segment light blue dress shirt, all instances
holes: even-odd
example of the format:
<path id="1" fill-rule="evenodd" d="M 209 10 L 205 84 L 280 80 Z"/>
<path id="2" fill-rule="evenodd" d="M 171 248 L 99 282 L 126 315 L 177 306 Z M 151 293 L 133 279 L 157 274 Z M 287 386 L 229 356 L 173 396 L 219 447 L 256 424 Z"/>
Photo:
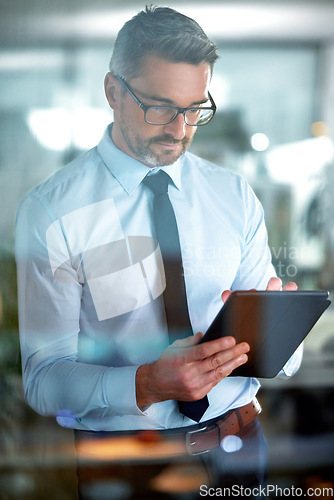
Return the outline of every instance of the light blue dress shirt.
<path id="1" fill-rule="evenodd" d="M 163 305 L 164 274 L 159 246 L 156 242 L 152 220 L 152 192 L 140 182 L 151 169 L 122 152 L 112 143 L 110 125 L 99 144 L 30 192 L 23 200 L 18 211 L 16 238 L 16 256 L 18 271 L 19 313 L 23 377 L 26 399 L 39 414 L 56 416 L 60 425 L 89 430 L 161 429 L 184 426 L 195 423 L 179 413 L 175 400 L 152 404 L 144 413 L 136 406 L 135 377 L 138 366 L 156 360 L 169 343 Z M 263 289 L 273 274 L 262 207 L 243 177 L 199 158 L 188 152 L 174 164 L 163 168 L 171 178 L 169 193 L 179 229 L 190 318 L 194 332 L 205 332 L 222 305 L 221 294 L 223 290 Z M 250 402 L 259 389 L 259 382 L 253 378 L 227 377 L 208 394 L 210 405 L 203 417 L 203 421 Z M 297 353 L 284 368 L 289 376 L 299 367 L 302 355 Z"/>

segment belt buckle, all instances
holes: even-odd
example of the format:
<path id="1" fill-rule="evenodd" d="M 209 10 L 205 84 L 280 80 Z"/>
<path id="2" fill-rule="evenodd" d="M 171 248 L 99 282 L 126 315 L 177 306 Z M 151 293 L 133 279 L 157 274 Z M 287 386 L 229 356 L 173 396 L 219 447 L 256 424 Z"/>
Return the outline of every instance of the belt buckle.
<path id="1" fill-rule="evenodd" d="M 199 429 L 192 430 L 187 432 L 185 438 L 186 449 L 189 455 L 193 455 L 193 456 L 202 454 L 206 453 L 210 451 L 210 449 L 205 450 L 196 452 L 197 451 L 193 451 L 192 446 L 196 445 L 196 441 L 193 441 L 193 440 L 192 436 L 201 432 L 207 430 L 208 426 L 206 426 Z"/>

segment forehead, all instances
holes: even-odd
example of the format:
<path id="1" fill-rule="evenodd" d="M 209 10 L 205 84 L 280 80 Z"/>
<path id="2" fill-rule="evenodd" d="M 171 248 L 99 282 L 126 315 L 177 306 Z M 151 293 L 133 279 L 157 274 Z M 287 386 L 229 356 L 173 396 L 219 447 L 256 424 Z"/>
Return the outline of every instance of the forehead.
<path id="1" fill-rule="evenodd" d="M 168 61 L 154 56 L 149 56 L 142 65 L 140 74 L 131 80 L 131 86 L 137 90 L 142 91 L 146 96 L 163 97 L 181 105 L 187 105 L 207 97 L 208 87 L 211 75 L 210 65 L 206 63 L 198 65 L 194 65 L 182 62 L 178 63 Z"/>

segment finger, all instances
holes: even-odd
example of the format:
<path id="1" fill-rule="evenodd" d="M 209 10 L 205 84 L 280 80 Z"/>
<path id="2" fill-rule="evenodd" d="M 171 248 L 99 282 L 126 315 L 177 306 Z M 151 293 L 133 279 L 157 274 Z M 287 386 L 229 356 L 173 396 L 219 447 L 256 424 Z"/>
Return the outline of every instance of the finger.
<path id="1" fill-rule="evenodd" d="M 226 290 L 221 294 L 222 300 L 225 303 L 228 299 L 232 292 L 231 290 Z"/>
<path id="2" fill-rule="evenodd" d="M 203 338 L 204 334 L 201 332 L 197 332 L 194 336 L 194 343 L 196 344 Z"/>
<path id="3" fill-rule="evenodd" d="M 230 375 L 235 369 L 244 364 L 248 361 L 248 357 L 245 353 L 235 357 L 234 357 L 222 365 L 213 370 L 207 371 L 209 372 L 202 373 L 199 382 L 199 386 L 197 394 L 193 398 L 194 400 L 202 398 L 204 396 L 215 386 L 223 379 Z"/>
<path id="4" fill-rule="evenodd" d="M 248 357 L 246 353 L 245 353 L 233 358 L 217 368 L 213 371 L 214 381 L 214 385 L 216 385 L 224 378 L 225 378 L 231 374 L 235 369 L 244 364 L 248 361 Z"/>
<path id="5" fill-rule="evenodd" d="M 298 290 L 298 288 L 297 284 L 293 282 L 290 282 L 286 284 L 283 288 L 284 291 L 294 291 Z"/>
<path id="6" fill-rule="evenodd" d="M 179 339 L 173 342 L 170 347 L 175 347 L 180 348 L 185 347 L 183 348 L 190 347 L 197 344 L 204 335 L 200 332 L 199 332 L 195 334 L 197 335 L 191 335 L 188 337 L 181 339 Z"/>
<path id="7" fill-rule="evenodd" d="M 208 370 L 216 369 L 222 366 L 226 363 L 247 353 L 250 351 L 250 347 L 247 342 L 243 342 L 236 345 L 232 348 L 220 352 L 215 354 L 206 360 L 205 361 L 205 366 L 203 362 L 203 369 L 204 367 Z"/>
<path id="8" fill-rule="evenodd" d="M 246 343 L 241 343 L 223 351 L 214 356 L 204 359 L 197 360 L 186 363 L 187 368 L 182 381 L 186 381 L 186 386 L 191 387 L 191 393 L 203 390 L 207 383 L 212 383 L 216 384 L 219 377 L 222 378 L 230 373 L 233 367 L 245 362 L 244 358 L 239 358 L 249 351 L 249 345 Z"/>
<path id="9" fill-rule="evenodd" d="M 272 277 L 269 281 L 266 290 L 269 291 L 280 291 L 282 287 L 282 282 L 280 278 L 276 277 Z"/>
<path id="10" fill-rule="evenodd" d="M 223 337 L 201 344 L 194 346 L 186 352 L 185 357 L 185 361 L 188 363 L 204 360 L 219 352 L 227 350 L 234 347 L 236 344 L 235 338 L 228 336 L 227 337 Z"/>

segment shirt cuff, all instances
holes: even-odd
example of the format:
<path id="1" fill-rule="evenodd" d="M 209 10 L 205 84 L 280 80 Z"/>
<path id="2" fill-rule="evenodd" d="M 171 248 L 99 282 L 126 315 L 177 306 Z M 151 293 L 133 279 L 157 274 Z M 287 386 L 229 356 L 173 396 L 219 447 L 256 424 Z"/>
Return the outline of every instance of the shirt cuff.
<path id="1" fill-rule="evenodd" d="M 302 343 L 288 361 L 278 375 L 278 376 L 282 378 L 289 377 L 295 374 L 299 369 L 301 365 L 303 354 L 303 343 Z"/>
<path id="2" fill-rule="evenodd" d="M 107 407 L 110 407 L 116 414 L 123 415 L 146 415 L 146 413 L 141 411 L 137 406 L 136 395 L 136 386 L 135 382 L 137 370 L 140 366 L 127 366 L 125 367 L 111 368 L 106 370 L 103 382 L 104 390 L 104 395 Z"/>

